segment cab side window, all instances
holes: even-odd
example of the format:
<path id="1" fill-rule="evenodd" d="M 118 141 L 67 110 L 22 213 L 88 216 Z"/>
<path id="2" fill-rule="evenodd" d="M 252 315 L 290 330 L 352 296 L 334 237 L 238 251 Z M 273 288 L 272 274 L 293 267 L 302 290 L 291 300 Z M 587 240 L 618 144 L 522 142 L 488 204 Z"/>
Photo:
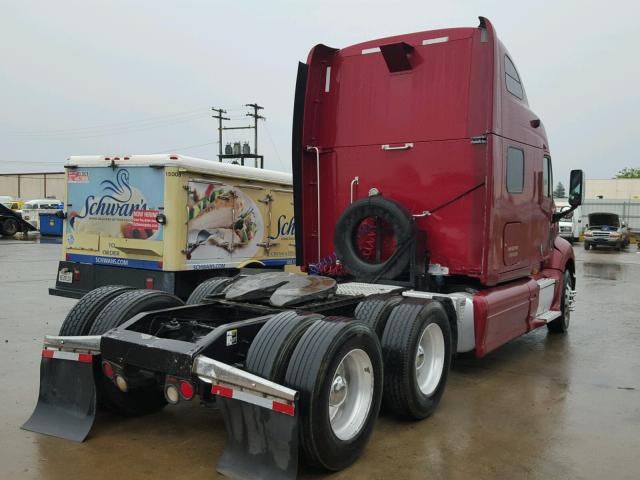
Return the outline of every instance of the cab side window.
<path id="1" fill-rule="evenodd" d="M 524 93 L 521 80 L 516 70 L 514 65 L 508 56 L 505 55 L 505 77 L 506 89 L 512 94 L 521 100 L 524 98 Z"/>
<path id="2" fill-rule="evenodd" d="M 552 198 L 553 192 L 552 187 L 553 183 L 552 176 L 552 168 L 551 159 L 549 156 L 545 155 L 543 159 L 543 192 L 544 196 L 548 198 Z"/>
<path id="3" fill-rule="evenodd" d="M 522 193 L 524 185 L 524 153 L 521 149 L 513 147 L 508 147 L 507 156 L 506 181 L 506 188 L 508 193 Z"/>

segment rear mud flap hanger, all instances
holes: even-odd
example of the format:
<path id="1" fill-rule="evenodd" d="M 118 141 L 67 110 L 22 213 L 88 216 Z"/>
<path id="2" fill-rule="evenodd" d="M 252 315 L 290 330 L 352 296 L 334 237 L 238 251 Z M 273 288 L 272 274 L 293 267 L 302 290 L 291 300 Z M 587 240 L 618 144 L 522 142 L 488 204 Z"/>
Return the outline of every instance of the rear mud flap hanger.
<path id="1" fill-rule="evenodd" d="M 200 354 L 193 362 L 192 372 L 202 381 L 211 386 L 211 392 L 218 396 L 228 438 L 217 468 L 219 472 L 236 479 L 292 480 L 297 477 L 299 448 L 297 406 L 298 392 Z M 40 388 L 37 404 L 31 416 L 21 427 L 26 430 L 79 442 L 84 441 L 93 426 L 96 413 L 96 387 L 94 374 L 99 374 L 101 366 L 100 336 L 46 336 L 44 342 L 40 373 Z"/>

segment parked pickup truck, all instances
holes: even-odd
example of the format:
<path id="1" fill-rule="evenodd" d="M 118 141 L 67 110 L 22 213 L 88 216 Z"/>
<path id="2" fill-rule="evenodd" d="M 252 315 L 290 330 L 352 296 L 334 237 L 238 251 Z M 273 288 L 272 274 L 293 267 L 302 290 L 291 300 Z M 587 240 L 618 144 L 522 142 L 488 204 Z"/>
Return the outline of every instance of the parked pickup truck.
<path id="1" fill-rule="evenodd" d="M 621 222 L 619 216 L 614 213 L 592 213 L 588 215 L 588 223 L 585 230 L 584 237 L 584 247 L 586 251 L 593 247 L 600 246 L 613 247 L 618 251 L 627 246 L 630 242 L 630 232 L 625 222 Z"/>

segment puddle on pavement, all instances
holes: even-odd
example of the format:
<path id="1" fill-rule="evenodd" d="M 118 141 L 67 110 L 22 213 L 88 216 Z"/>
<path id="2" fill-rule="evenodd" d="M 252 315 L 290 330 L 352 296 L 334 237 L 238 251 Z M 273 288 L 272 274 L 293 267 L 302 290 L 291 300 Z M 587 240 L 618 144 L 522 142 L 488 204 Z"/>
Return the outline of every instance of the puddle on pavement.
<path id="1" fill-rule="evenodd" d="M 592 277 L 611 280 L 621 280 L 626 278 L 628 270 L 626 264 L 613 263 L 585 262 L 582 267 L 584 277 Z"/>

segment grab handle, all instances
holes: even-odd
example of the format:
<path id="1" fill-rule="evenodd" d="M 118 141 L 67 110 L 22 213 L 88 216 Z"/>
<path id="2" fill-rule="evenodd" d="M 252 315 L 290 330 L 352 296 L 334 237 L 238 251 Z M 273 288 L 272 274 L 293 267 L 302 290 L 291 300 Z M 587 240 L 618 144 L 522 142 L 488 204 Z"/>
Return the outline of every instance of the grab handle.
<path id="1" fill-rule="evenodd" d="M 393 147 L 388 144 L 385 144 L 381 145 L 381 149 L 386 151 L 397 150 L 406 150 L 410 149 L 414 147 L 414 143 L 406 143 L 402 146 L 397 146 Z"/>

